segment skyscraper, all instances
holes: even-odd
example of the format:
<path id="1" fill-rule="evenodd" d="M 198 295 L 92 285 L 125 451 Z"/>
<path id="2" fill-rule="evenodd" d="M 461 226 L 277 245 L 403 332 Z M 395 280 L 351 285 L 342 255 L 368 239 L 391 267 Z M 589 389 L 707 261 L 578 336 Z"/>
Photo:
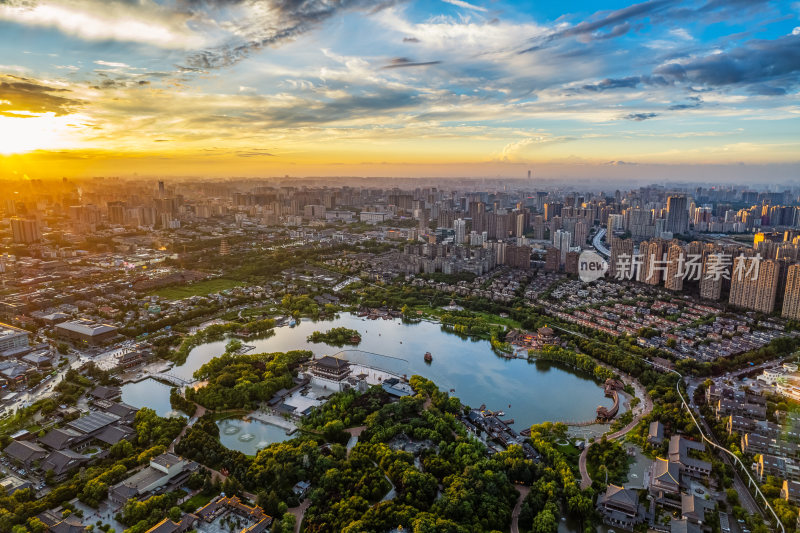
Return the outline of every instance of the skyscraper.
<path id="1" fill-rule="evenodd" d="M 661 283 L 664 257 L 664 242 L 658 238 L 650 241 L 643 241 L 639 246 L 639 254 L 641 260 L 637 277 L 637 281 L 652 285 L 658 285 Z"/>
<path id="2" fill-rule="evenodd" d="M 585 245 L 588 238 L 589 228 L 588 224 L 582 220 L 575 222 L 574 231 L 574 246 L 581 246 Z"/>
<path id="3" fill-rule="evenodd" d="M 708 245 L 712 248 L 706 251 L 703 255 L 701 280 L 699 284 L 700 292 L 700 297 L 704 299 L 717 300 L 720 298 L 723 281 L 722 273 L 723 261 L 722 256 L 713 250 L 713 245 Z"/>
<path id="4" fill-rule="evenodd" d="M 36 219 L 27 219 L 16 217 L 12 217 L 11 220 L 12 235 L 14 243 L 28 244 L 38 242 L 41 238 L 41 233 L 39 223 Z"/>
<path id="5" fill-rule="evenodd" d="M 466 238 L 466 221 L 460 218 L 453 221 L 453 226 L 455 235 L 454 236 L 455 243 L 460 245 L 464 243 Z"/>
<path id="6" fill-rule="evenodd" d="M 688 215 L 687 198 L 684 196 L 669 196 L 667 202 L 667 217 L 665 230 L 674 234 L 685 234 L 688 230 Z"/>
<path id="7" fill-rule="evenodd" d="M 757 270 L 749 264 L 754 258 L 743 256 L 738 256 L 734 259 L 731 277 L 731 286 L 729 302 L 732 305 L 765 313 L 770 313 L 774 310 L 780 269 L 778 262 L 773 260 L 761 261 Z"/>
<path id="8" fill-rule="evenodd" d="M 800 264 L 793 264 L 788 269 L 787 281 L 785 291 L 782 312 L 782 317 L 795 320 L 800 320 Z"/>
<path id="9" fill-rule="evenodd" d="M 664 279 L 664 285 L 667 290 L 678 291 L 682 290 L 683 286 L 685 258 L 685 252 L 683 247 L 675 241 L 669 245 L 667 253 L 667 261 Z"/>
<path id="10" fill-rule="evenodd" d="M 557 230 L 554 235 L 554 239 L 553 242 L 555 247 L 559 249 L 560 255 L 560 265 L 565 264 L 566 260 L 566 255 L 569 250 L 571 242 L 572 236 L 570 232 L 561 230 Z"/>
<path id="11" fill-rule="evenodd" d="M 620 279 L 629 279 L 635 273 L 625 269 L 623 260 L 620 258 L 624 258 L 628 265 L 632 265 L 634 250 L 633 239 L 626 239 L 616 238 L 612 240 L 610 263 L 609 267 L 611 276 Z"/>

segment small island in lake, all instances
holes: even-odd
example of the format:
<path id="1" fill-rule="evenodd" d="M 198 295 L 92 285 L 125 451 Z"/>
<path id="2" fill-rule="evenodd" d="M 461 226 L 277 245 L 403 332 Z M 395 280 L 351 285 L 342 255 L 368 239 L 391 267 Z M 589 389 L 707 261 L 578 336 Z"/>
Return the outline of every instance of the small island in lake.
<path id="1" fill-rule="evenodd" d="M 306 339 L 310 342 L 319 343 L 324 343 L 335 346 L 351 345 L 355 346 L 359 345 L 361 341 L 361 334 L 356 330 L 343 327 L 337 327 L 331 329 L 326 332 L 315 331 Z"/>

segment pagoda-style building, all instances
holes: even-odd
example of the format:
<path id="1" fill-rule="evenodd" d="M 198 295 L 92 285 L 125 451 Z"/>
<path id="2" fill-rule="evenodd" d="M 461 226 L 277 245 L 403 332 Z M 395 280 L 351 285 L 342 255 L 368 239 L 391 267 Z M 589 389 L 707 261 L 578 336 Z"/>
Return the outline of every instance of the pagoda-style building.
<path id="1" fill-rule="evenodd" d="M 312 385 L 316 385 L 326 389 L 331 389 L 337 391 L 342 391 L 348 387 L 346 380 L 351 375 L 351 368 L 350 364 L 347 360 L 329 356 L 325 356 L 314 361 L 311 366 L 310 370 L 312 377 Z"/>

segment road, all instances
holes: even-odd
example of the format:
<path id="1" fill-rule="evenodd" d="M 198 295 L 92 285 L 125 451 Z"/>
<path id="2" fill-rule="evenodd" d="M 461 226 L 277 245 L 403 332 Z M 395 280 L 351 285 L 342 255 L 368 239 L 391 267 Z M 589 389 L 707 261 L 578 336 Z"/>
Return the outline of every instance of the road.
<path id="1" fill-rule="evenodd" d="M 610 258 L 610 250 L 601 242 L 607 233 L 606 229 L 601 228 L 594 237 L 592 243 L 595 249 L 602 255 L 606 258 Z"/>
<path id="2" fill-rule="evenodd" d="M 770 503 L 764 496 L 758 484 L 742 461 L 732 452 L 707 436 L 713 436 L 706 422 L 700 414 L 696 415 L 681 391 L 681 384 L 685 380 L 684 376 L 675 370 L 662 367 L 654 363 L 644 360 L 650 365 L 675 374 L 680 378 L 676 383 L 676 391 L 681 399 L 683 407 L 687 410 L 694 424 L 704 441 L 717 450 L 722 453 L 723 459 L 729 463 L 738 465 L 741 469 L 733 468 L 734 474 L 734 485 L 742 500 L 743 494 L 747 494 L 753 501 L 751 505 L 756 505 L 757 513 L 751 514 L 763 514 L 741 478 L 741 471 L 746 475 L 751 486 L 753 486 L 782 533 L 785 533 L 785 528 Z M 699 422 L 699 418 L 703 423 L 703 428 Z"/>

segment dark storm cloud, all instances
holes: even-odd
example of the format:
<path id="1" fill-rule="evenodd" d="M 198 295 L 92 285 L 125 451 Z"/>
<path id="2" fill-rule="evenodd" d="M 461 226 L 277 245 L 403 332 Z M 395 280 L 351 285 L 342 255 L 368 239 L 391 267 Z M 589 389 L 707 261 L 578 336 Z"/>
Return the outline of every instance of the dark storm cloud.
<path id="1" fill-rule="evenodd" d="M 51 112 L 58 116 L 69 114 L 82 105 L 80 101 L 65 96 L 69 91 L 44 85 L 35 80 L 9 75 L 0 75 L 0 115 L 19 117 L 28 116 L 12 113 L 16 111 L 26 111 L 34 113 L 44 113 Z"/>

